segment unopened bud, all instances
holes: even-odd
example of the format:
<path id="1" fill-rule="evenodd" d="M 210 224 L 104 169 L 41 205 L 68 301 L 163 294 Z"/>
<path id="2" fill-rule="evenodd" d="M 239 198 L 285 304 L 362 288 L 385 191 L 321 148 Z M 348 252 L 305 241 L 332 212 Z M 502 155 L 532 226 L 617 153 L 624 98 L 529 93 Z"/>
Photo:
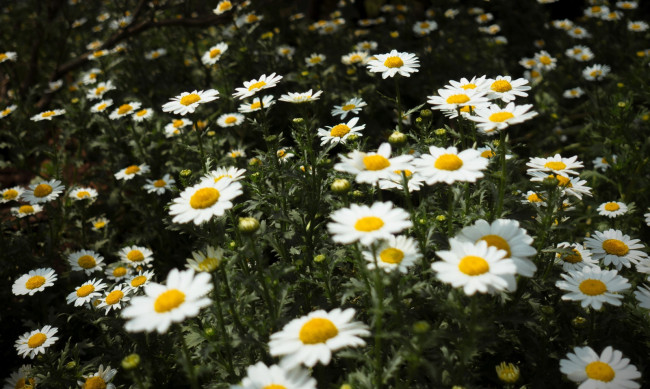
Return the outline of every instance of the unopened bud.
<path id="1" fill-rule="evenodd" d="M 350 189 L 351 184 L 350 183 L 347 179 L 335 179 L 331 185 L 331 190 L 335 193 L 347 193 Z"/>
<path id="2" fill-rule="evenodd" d="M 138 367 L 140 363 L 140 357 L 138 354 L 134 353 L 127 356 L 123 359 L 121 363 L 122 367 L 126 370 L 130 370 L 134 369 Z"/>
<path id="3" fill-rule="evenodd" d="M 256 219 L 252 217 L 246 217 L 242 218 L 239 218 L 239 223 L 238 227 L 240 231 L 240 232 L 244 233 L 249 234 L 253 233 L 259 229 L 260 225 L 259 221 Z"/>
<path id="4" fill-rule="evenodd" d="M 390 135 L 388 139 L 389 143 L 394 144 L 402 144 L 407 141 L 407 137 L 405 134 L 398 131 L 395 131 Z"/>

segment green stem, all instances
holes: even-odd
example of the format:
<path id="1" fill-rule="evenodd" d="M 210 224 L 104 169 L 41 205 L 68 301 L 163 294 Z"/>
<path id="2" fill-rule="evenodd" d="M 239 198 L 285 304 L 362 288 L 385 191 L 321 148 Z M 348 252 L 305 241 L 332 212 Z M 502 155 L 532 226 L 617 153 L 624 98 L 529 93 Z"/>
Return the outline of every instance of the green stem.
<path id="1" fill-rule="evenodd" d="M 226 355 L 226 368 L 228 371 L 228 373 L 234 377 L 236 376 L 232 363 L 232 351 L 230 345 L 230 338 L 226 329 L 221 304 L 221 300 L 219 295 L 214 297 L 218 323 L 220 329 L 222 333 L 222 337 L 225 351 Z M 215 293 L 218 289 L 218 286 L 216 280 L 215 274 L 213 274 L 212 277 L 215 289 Z"/>
<path id="2" fill-rule="evenodd" d="M 145 161 L 146 161 L 146 155 L 143 148 L 139 137 L 138 136 L 134 125 L 129 125 L 131 126 L 128 126 L 131 131 L 132 134 L 142 159 L 140 160 Z"/>
<path id="3" fill-rule="evenodd" d="M 191 389 L 199 389 L 198 379 L 196 377 L 194 365 L 192 364 L 190 352 L 182 332 L 180 325 L 178 328 L 178 332 L 182 347 L 183 359 L 185 366 L 187 375 L 190 382 Z"/>
<path id="4" fill-rule="evenodd" d="M 260 283 L 262 287 L 263 296 L 267 306 L 271 320 L 271 324 L 275 326 L 276 318 L 277 320 L 275 306 L 271 297 L 267 280 L 265 276 L 265 270 L 263 265 L 261 256 L 252 235 L 249 235 L 249 242 L 255 257 L 255 262 L 257 269 L 257 273 Z"/>
<path id="5" fill-rule="evenodd" d="M 396 95 L 396 99 L 397 113 L 398 117 L 397 119 L 399 132 L 403 132 L 402 123 L 402 115 L 401 98 L 400 94 L 399 87 L 398 77 L 393 77 L 395 83 Z"/>
<path id="6" fill-rule="evenodd" d="M 383 307 L 384 293 L 384 288 L 382 276 L 382 270 L 377 263 L 376 250 L 373 244 L 372 249 L 373 260 L 375 265 L 374 273 L 375 305 L 374 340 L 375 344 L 374 349 L 375 388 L 381 389 L 383 385 L 382 379 L 383 367 L 382 339 L 383 319 L 384 305 Z"/>
<path id="7" fill-rule="evenodd" d="M 507 175 L 506 164 L 506 154 L 507 150 L 506 145 L 506 137 L 504 131 L 500 131 L 499 152 L 499 157 L 501 169 L 499 180 L 498 193 L 497 204 L 493 216 L 493 220 L 501 217 L 505 194 L 506 180 Z"/>

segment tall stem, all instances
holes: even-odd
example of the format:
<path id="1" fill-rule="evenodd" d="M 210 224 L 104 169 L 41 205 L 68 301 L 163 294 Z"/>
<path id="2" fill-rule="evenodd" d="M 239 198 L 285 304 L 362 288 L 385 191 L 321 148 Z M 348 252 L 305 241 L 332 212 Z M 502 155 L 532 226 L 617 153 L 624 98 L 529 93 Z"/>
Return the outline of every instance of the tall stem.
<path id="1" fill-rule="evenodd" d="M 190 382 L 191 389 L 199 389 L 198 379 L 196 377 L 194 365 L 192 364 L 190 352 L 182 332 L 182 331 L 179 325 L 178 330 L 178 334 L 181 342 L 182 348 L 183 359 L 185 366 L 187 375 Z"/>
<path id="2" fill-rule="evenodd" d="M 403 132 L 402 123 L 402 115 L 401 98 L 399 88 L 398 78 L 397 77 L 393 77 L 395 83 L 396 97 L 397 113 L 398 117 L 397 119 L 399 132 Z"/>
<path id="3" fill-rule="evenodd" d="M 504 131 L 500 131 L 499 152 L 499 159 L 501 167 L 499 182 L 497 204 L 493 215 L 493 219 L 500 218 L 501 216 L 504 200 L 505 195 L 506 179 L 507 175 L 506 164 L 506 154 L 507 150 L 506 145 L 506 137 Z"/>

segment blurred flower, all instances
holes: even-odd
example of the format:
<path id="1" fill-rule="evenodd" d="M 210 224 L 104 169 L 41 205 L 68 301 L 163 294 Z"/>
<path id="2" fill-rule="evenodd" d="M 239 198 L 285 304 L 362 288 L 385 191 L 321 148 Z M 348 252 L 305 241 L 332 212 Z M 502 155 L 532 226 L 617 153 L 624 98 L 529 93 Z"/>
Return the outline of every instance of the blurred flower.
<path id="1" fill-rule="evenodd" d="M 357 114 L 361 111 L 363 107 L 367 106 L 367 104 L 362 98 L 355 97 L 345 102 L 342 106 L 334 106 L 334 108 L 331 112 L 331 115 L 334 116 L 340 115 L 340 119 L 343 120 L 349 114 L 347 113 L 353 114 Z"/>
<path id="2" fill-rule="evenodd" d="M 81 251 L 76 251 L 69 254 L 67 259 L 72 271 L 84 271 L 86 275 L 90 275 L 96 271 L 101 271 L 104 266 L 103 262 L 104 260 L 103 256 L 91 250 L 79 250 Z"/>
<path id="3" fill-rule="evenodd" d="M 192 258 L 187 259 L 187 264 L 185 265 L 188 269 L 190 268 L 197 272 L 211 272 L 217 269 L 220 264 L 224 259 L 223 250 L 219 247 L 207 246 L 204 251 L 192 251 Z"/>
<path id="4" fill-rule="evenodd" d="M 175 180 L 169 174 L 165 174 L 161 179 L 155 180 L 146 179 L 146 184 L 142 187 L 149 193 L 154 193 L 158 195 L 162 195 L 167 191 L 172 191 L 171 185 L 175 184 Z"/>
<path id="5" fill-rule="evenodd" d="M 31 117 L 30 120 L 35 121 L 39 121 L 46 120 L 51 121 L 53 117 L 62 115 L 66 113 L 65 109 L 54 109 L 56 110 L 51 110 L 45 111 Z"/>
<path id="6" fill-rule="evenodd" d="M 610 218 L 614 218 L 624 214 L 627 212 L 628 208 L 626 204 L 621 202 L 609 202 L 605 203 L 601 203 L 597 209 L 600 215 L 609 217 Z"/>
<path id="7" fill-rule="evenodd" d="M 119 180 L 127 181 L 138 175 L 141 175 L 149 172 L 150 170 L 149 166 L 145 163 L 138 165 L 131 165 L 121 170 L 114 174 L 114 177 Z"/>
<path id="8" fill-rule="evenodd" d="M 271 106 L 275 104 L 275 102 L 272 95 L 265 95 L 260 101 L 260 97 L 255 97 L 252 103 L 244 102 L 239 106 L 238 111 L 244 113 L 248 113 L 261 110 L 262 109 L 267 109 Z"/>
<path id="9" fill-rule="evenodd" d="M 109 119 L 116 120 L 130 115 L 140 108 L 141 104 L 140 102 L 128 102 L 130 103 L 125 103 L 121 105 L 110 114 Z"/>
<path id="10" fill-rule="evenodd" d="M 362 254 L 367 263 L 368 269 L 373 270 L 376 266 L 388 273 L 394 271 L 398 271 L 402 273 L 407 273 L 409 267 L 413 266 L 422 256 L 419 252 L 416 241 L 412 238 L 405 236 L 391 236 L 386 240 L 382 240 L 379 244 L 372 247 L 372 250 L 364 250 Z"/>
<path id="11" fill-rule="evenodd" d="M 595 65 L 587 67 L 583 70 L 582 74 L 585 79 L 591 81 L 598 81 L 602 79 L 609 74 L 611 69 L 608 65 L 595 64 Z"/>
<path id="12" fill-rule="evenodd" d="M 220 59 L 224 52 L 226 52 L 229 46 L 225 42 L 221 42 L 216 45 L 212 46 L 209 50 L 205 52 L 201 58 L 203 65 L 213 65 L 217 63 Z"/>

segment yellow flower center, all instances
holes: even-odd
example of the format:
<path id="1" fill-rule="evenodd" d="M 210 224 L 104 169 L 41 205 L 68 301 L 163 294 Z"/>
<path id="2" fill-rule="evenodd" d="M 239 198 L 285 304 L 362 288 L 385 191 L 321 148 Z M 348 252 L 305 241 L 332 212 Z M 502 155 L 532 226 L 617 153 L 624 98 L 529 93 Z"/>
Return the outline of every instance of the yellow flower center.
<path id="1" fill-rule="evenodd" d="M 479 239 L 485 241 L 489 246 L 494 247 L 498 249 L 506 251 L 507 255 L 503 258 L 510 258 L 512 254 L 509 245 L 506 240 L 501 237 L 502 236 L 497 235 L 489 234 L 491 235 L 486 235 Z"/>
<path id="2" fill-rule="evenodd" d="M 366 169 L 366 170 L 375 171 L 381 170 L 387 168 L 390 164 L 389 160 L 384 157 L 380 155 L 374 154 L 376 155 L 371 155 L 363 157 L 363 163 Z"/>
<path id="3" fill-rule="evenodd" d="M 313 64 L 316 64 L 321 62 L 321 58 L 319 57 L 313 57 L 309 59 L 309 62 Z"/>
<path id="4" fill-rule="evenodd" d="M 344 111 L 348 111 L 354 109 L 356 106 L 353 104 L 348 104 L 343 106 L 340 108 Z"/>
<path id="5" fill-rule="evenodd" d="M 145 109 L 138 111 L 136 114 L 136 116 L 141 117 L 147 114 L 148 112 L 148 110 L 146 109 Z"/>
<path id="6" fill-rule="evenodd" d="M 81 191 L 77 192 L 77 197 L 82 199 L 88 197 L 90 197 L 90 193 L 87 191 Z"/>
<path id="7" fill-rule="evenodd" d="M 232 124 L 236 122 L 237 120 L 237 118 L 233 116 L 230 116 L 226 118 L 225 121 L 226 124 Z"/>
<path id="8" fill-rule="evenodd" d="M 513 113 L 505 111 L 501 112 L 499 112 L 491 114 L 488 119 L 493 122 L 503 122 L 514 117 Z"/>
<path id="9" fill-rule="evenodd" d="M 615 202 L 609 202 L 605 204 L 604 209 L 610 212 L 616 211 L 620 209 L 620 206 Z"/>
<path id="10" fill-rule="evenodd" d="M 83 389 L 104 389 L 108 388 L 106 383 L 101 377 L 97 376 L 95 376 L 87 378 L 83 386 Z"/>
<path id="11" fill-rule="evenodd" d="M 46 281 L 45 277 L 38 275 L 36 275 L 31 277 L 26 281 L 25 286 L 28 289 L 32 290 L 41 287 Z"/>
<path id="12" fill-rule="evenodd" d="M 260 109 L 261 107 L 261 103 L 262 102 L 258 101 L 251 104 L 250 108 L 251 110 Z"/>
<path id="13" fill-rule="evenodd" d="M 84 269 L 88 269 L 92 268 L 96 266 L 96 262 L 95 258 L 89 255 L 84 255 L 78 258 L 78 265 Z"/>
<path id="14" fill-rule="evenodd" d="M 601 381 L 605 382 L 609 382 L 613 380 L 615 376 L 615 372 L 609 364 L 599 361 L 595 361 L 588 364 L 585 369 L 587 376 L 592 379 Z"/>
<path id="15" fill-rule="evenodd" d="M 164 180 L 160 179 L 155 181 L 154 180 L 153 186 L 157 188 L 160 188 L 165 187 L 166 183 Z"/>
<path id="16" fill-rule="evenodd" d="M 128 104 L 124 104 L 119 107 L 117 112 L 119 115 L 123 115 L 131 111 L 134 108 L 130 105 Z"/>
<path id="17" fill-rule="evenodd" d="M 459 169 L 463 166 L 463 162 L 457 155 L 453 154 L 444 154 L 439 157 L 435 160 L 434 166 L 436 169 L 443 170 L 454 171 Z"/>
<path id="18" fill-rule="evenodd" d="M 538 195 L 539 194 L 533 193 L 527 197 L 528 201 L 532 203 L 536 202 L 540 202 L 542 201 Z"/>
<path id="19" fill-rule="evenodd" d="M 460 87 L 465 90 L 469 89 L 473 89 L 477 88 L 477 85 L 473 83 L 469 83 L 462 86 Z"/>
<path id="20" fill-rule="evenodd" d="M 48 184 L 39 184 L 34 190 L 34 196 L 37 197 L 41 198 L 46 196 L 53 192 L 53 188 Z"/>
<path id="21" fill-rule="evenodd" d="M 629 251 L 628 247 L 625 243 L 620 240 L 616 239 L 608 239 L 602 242 L 602 248 L 609 254 L 617 255 L 618 256 L 622 256 L 626 255 Z"/>
<path id="22" fill-rule="evenodd" d="M 11 200 L 15 199 L 18 195 L 18 192 L 14 189 L 9 189 L 3 192 L 3 199 L 6 200 Z"/>
<path id="23" fill-rule="evenodd" d="M 218 9 L 220 12 L 224 12 L 230 10 L 232 7 L 232 3 L 229 1 L 223 1 L 218 5 Z"/>
<path id="24" fill-rule="evenodd" d="M 19 214 L 29 214 L 34 213 L 35 210 L 34 209 L 31 205 L 23 205 L 18 209 Z"/>
<path id="25" fill-rule="evenodd" d="M 506 80 L 498 80 L 491 84 L 491 90 L 502 93 L 505 92 L 512 90 L 512 87 L 510 83 Z"/>
<path id="26" fill-rule="evenodd" d="M 404 257 L 404 252 L 396 248 L 389 247 L 391 248 L 384 249 L 379 255 L 380 260 L 383 262 L 393 264 L 397 264 L 401 263 Z"/>
<path id="27" fill-rule="evenodd" d="M 46 111 L 48 112 L 43 112 L 41 115 L 41 117 L 46 118 L 46 117 L 50 117 L 56 114 L 55 113 L 54 111 Z"/>
<path id="28" fill-rule="evenodd" d="M 467 95 L 463 94 L 457 94 L 449 96 L 445 101 L 449 104 L 462 104 L 467 102 L 471 100 L 470 99 Z"/>
<path id="29" fill-rule="evenodd" d="M 248 89 L 250 91 L 252 91 L 256 89 L 260 89 L 266 85 L 267 85 L 265 81 L 258 81 L 258 82 L 251 84 Z"/>
<path id="30" fill-rule="evenodd" d="M 211 257 L 207 257 L 199 263 L 198 266 L 201 271 L 212 271 L 218 267 L 220 261 L 219 258 Z"/>
<path id="31" fill-rule="evenodd" d="M 216 189 L 208 187 L 209 188 L 202 188 L 198 190 L 191 196 L 190 201 L 190 206 L 195 209 L 203 209 L 208 208 L 215 204 L 218 200 L 220 196 L 220 192 Z"/>
<path id="32" fill-rule="evenodd" d="M 0 53 L 0 62 L 3 61 L 9 57 L 4 53 Z"/>
<path id="33" fill-rule="evenodd" d="M 124 297 L 124 293 L 120 290 L 115 290 L 110 293 L 106 296 L 105 302 L 109 305 L 113 305 L 117 303 Z"/>
<path id="34" fill-rule="evenodd" d="M 139 250 L 131 250 L 126 254 L 127 259 L 133 262 L 139 262 L 143 260 L 144 260 L 144 254 Z"/>
<path id="35" fill-rule="evenodd" d="M 362 61 L 362 57 L 361 56 L 357 54 L 352 54 L 354 55 L 350 56 L 349 61 L 352 63 L 354 63 Z"/>
<path id="36" fill-rule="evenodd" d="M 259 20 L 259 19 L 256 15 L 252 14 L 249 14 L 246 19 L 247 23 L 252 23 Z"/>
<path id="37" fill-rule="evenodd" d="M 579 286 L 580 291 L 585 294 L 591 296 L 601 295 L 607 291 L 607 287 L 602 281 L 593 279 L 588 279 L 581 282 Z"/>
<path id="38" fill-rule="evenodd" d="M 35 387 L 35 382 L 34 378 L 21 378 L 17 380 L 14 388 L 17 389 L 31 389 Z"/>
<path id="39" fill-rule="evenodd" d="M 125 169 L 124 173 L 128 175 L 132 175 L 138 173 L 140 170 L 139 166 L 135 165 L 131 165 Z"/>
<path id="40" fill-rule="evenodd" d="M 589 74 L 593 77 L 596 77 L 602 74 L 602 71 L 600 70 L 594 70 Z"/>
<path id="41" fill-rule="evenodd" d="M 350 132 L 350 128 L 345 124 L 338 124 L 331 129 L 330 135 L 333 137 L 342 137 L 349 133 Z"/>
<path id="42" fill-rule="evenodd" d="M 562 170 L 567 168 L 567 165 L 564 163 L 560 161 L 549 161 L 551 162 L 546 162 L 544 165 L 544 167 L 552 170 Z"/>
<path id="43" fill-rule="evenodd" d="M 113 276 L 116 277 L 121 277 L 127 274 L 127 270 L 125 267 L 119 266 L 121 267 L 116 267 L 113 272 Z"/>
<path id="44" fill-rule="evenodd" d="M 221 50 L 215 48 L 211 50 L 210 49 L 209 56 L 212 59 L 221 54 Z"/>
<path id="45" fill-rule="evenodd" d="M 303 325 L 299 333 L 299 337 L 303 344 L 315 344 L 324 343 L 328 340 L 336 336 L 339 332 L 336 326 L 329 319 L 321 318 L 314 318 L 311 319 Z"/>
<path id="46" fill-rule="evenodd" d="M 97 58 L 98 57 L 100 57 L 104 55 L 104 51 L 102 50 L 98 50 L 100 51 L 95 51 L 93 54 L 93 56 Z"/>
<path id="47" fill-rule="evenodd" d="M 12 110 L 8 108 L 4 110 L 0 113 L 0 115 L 5 116 L 11 113 L 12 111 Z"/>
<path id="48" fill-rule="evenodd" d="M 201 100 L 201 98 L 198 94 L 194 93 L 193 93 L 182 97 L 180 100 L 180 104 L 185 105 L 183 106 L 188 106 L 197 102 Z"/>
<path id="49" fill-rule="evenodd" d="M 182 304 L 185 300 L 185 294 L 177 289 L 169 289 L 159 295 L 156 299 L 154 303 L 154 308 L 156 312 L 161 313 L 167 312 L 172 310 L 176 308 Z"/>
<path id="50" fill-rule="evenodd" d="M 95 229 L 99 229 L 103 228 L 106 224 L 106 223 L 102 221 L 97 221 L 99 222 L 95 222 L 93 225 Z"/>
<path id="51" fill-rule="evenodd" d="M 481 157 L 486 158 L 491 158 L 495 156 L 495 153 L 493 151 L 488 149 L 488 150 L 483 151 L 480 155 Z"/>
<path id="52" fill-rule="evenodd" d="M 177 119 L 175 120 L 173 120 L 172 124 L 174 128 L 178 128 L 182 126 L 184 124 L 183 120 Z"/>
<path id="53" fill-rule="evenodd" d="M 276 384 L 271 384 L 263 387 L 262 389 L 288 389 L 285 386 Z"/>
<path id="54" fill-rule="evenodd" d="M 573 254 L 567 255 L 563 260 L 566 262 L 573 264 L 577 263 L 582 262 L 582 257 L 579 251 L 575 249 L 572 249 Z"/>
<path id="55" fill-rule="evenodd" d="M 77 297 L 85 297 L 89 295 L 91 293 L 95 291 L 95 287 L 91 284 L 87 284 L 89 285 L 84 285 L 77 289 L 76 293 Z"/>
<path id="56" fill-rule="evenodd" d="M 40 332 L 33 335 L 28 339 L 28 343 L 27 344 L 29 348 L 35 348 L 40 346 L 44 344 L 44 343 L 47 339 L 47 336 L 43 333 L 40 333 Z"/>
<path id="57" fill-rule="evenodd" d="M 403 61 L 400 57 L 396 56 L 392 56 L 387 58 L 384 62 L 384 66 L 388 68 L 398 68 L 404 66 L 404 62 Z"/>
<path id="58" fill-rule="evenodd" d="M 131 283 L 130 283 L 132 287 L 138 287 L 145 283 L 147 281 L 147 277 L 143 275 L 140 275 L 131 280 Z"/>
<path id="59" fill-rule="evenodd" d="M 104 104 L 99 104 L 101 105 L 97 106 L 97 110 L 99 111 L 103 111 L 107 106 L 107 104 L 106 103 L 102 103 Z"/>
<path id="60" fill-rule="evenodd" d="M 380 229 L 385 224 L 381 218 L 374 216 L 367 216 L 361 218 L 356 221 L 354 228 L 359 231 L 368 232 L 374 231 Z"/>
<path id="61" fill-rule="evenodd" d="M 591 8 L 591 12 L 593 13 L 597 13 L 601 12 L 601 7 L 599 6 L 592 6 Z"/>
<path id="62" fill-rule="evenodd" d="M 480 257 L 470 255 L 462 258 L 458 265 L 459 270 L 463 273 L 471 276 L 475 276 L 483 274 L 489 271 L 489 266 L 488 262 L 484 259 Z"/>
<path id="63" fill-rule="evenodd" d="M 394 173 L 399 174 L 401 176 L 403 172 L 407 179 L 411 177 L 413 173 L 409 170 L 407 169 L 405 170 L 395 170 Z"/>
<path id="64" fill-rule="evenodd" d="M 95 88 L 95 95 L 98 96 L 102 94 L 106 89 L 106 87 L 102 86 Z M 104 106 L 103 104 L 104 108 L 105 108 L 105 103 Z M 119 110 L 118 111 L 119 113 Z"/>
<path id="65" fill-rule="evenodd" d="M 544 65 L 550 65 L 552 63 L 552 59 L 548 56 L 542 55 L 544 56 L 540 56 L 539 61 Z"/>

